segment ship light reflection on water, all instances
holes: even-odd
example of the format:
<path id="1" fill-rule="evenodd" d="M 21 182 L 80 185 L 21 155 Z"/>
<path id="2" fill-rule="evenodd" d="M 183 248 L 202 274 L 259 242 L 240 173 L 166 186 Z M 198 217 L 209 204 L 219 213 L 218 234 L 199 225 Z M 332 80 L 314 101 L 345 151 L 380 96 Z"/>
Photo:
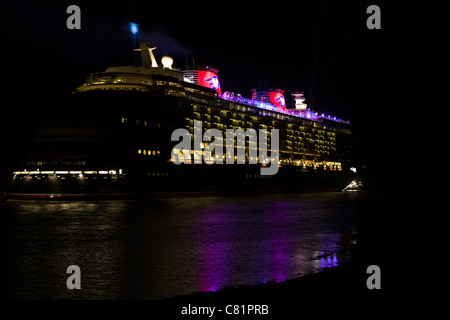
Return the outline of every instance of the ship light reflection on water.
<path id="1" fill-rule="evenodd" d="M 228 287 L 231 281 L 234 286 L 265 283 L 277 283 L 293 278 L 335 267 L 341 263 L 338 257 L 340 250 L 338 243 L 342 240 L 338 233 L 327 233 L 312 235 L 308 225 L 308 208 L 304 208 L 306 216 L 299 212 L 298 203 L 291 201 L 278 201 L 274 200 L 266 204 L 260 219 L 247 226 L 253 230 L 243 231 L 242 220 L 237 214 L 255 210 L 242 204 L 227 204 L 219 206 L 209 213 L 201 223 L 206 227 L 200 229 L 203 244 L 197 248 L 198 260 L 198 291 L 215 291 Z M 310 252 L 303 250 L 304 242 L 315 240 L 316 250 Z M 301 235 L 291 237 L 290 232 L 291 228 L 299 228 Z M 240 239 L 237 243 L 233 242 L 227 243 L 226 239 Z M 260 267 L 249 272 L 253 264 Z M 347 258 L 341 257 L 344 264 Z"/>
<path id="2" fill-rule="evenodd" d="M 346 235 L 355 226 L 353 202 L 355 198 L 343 193 L 321 193 L 304 195 L 273 195 L 243 198 L 237 197 L 213 197 L 157 199 L 146 201 L 95 201 L 7 202 L 3 207 L 3 215 L 16 217 L 4 220 L 8 229 L 15 230 L 12 261 L 18 262 L 10 266 L 12 283 L 17 283 L 12 297 L 68 299 L 73 297 L 65 285 L 64 273 L 68 265 L 76 264 L 82 269 L 84 288 L 76 293 L 79 299 L 96 299 L 100 297 L 108 299 L 158 299 L 202 291 L 216 291 L 224 288 L 278 282 L 321 271 L 351 261 L 350 240 Z M 63 274 L 63 286 L 60 278 L 54 275 Z"/>
<path id="3" fill-rule="evenodd" d="M 330 268 L 338 266 L 339 263 L 336 254 L 333 254 L 333 256 L 323 257 L 320 258 L 320 269 L 323 269 Z"/>
<path id="4" fill-rule="evenodd" d="M 342 191 L 360 191 L 363 186 L 363 185 L 360 180 L 354 179 L 356 180 L 352 180 Z"/>

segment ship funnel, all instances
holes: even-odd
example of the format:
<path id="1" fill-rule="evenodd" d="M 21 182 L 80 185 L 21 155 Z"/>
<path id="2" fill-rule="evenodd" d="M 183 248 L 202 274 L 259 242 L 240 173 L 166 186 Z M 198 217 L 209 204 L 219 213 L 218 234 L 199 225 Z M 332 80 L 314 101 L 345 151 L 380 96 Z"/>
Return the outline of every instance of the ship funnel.
<path id="1" fill-rule="evenodd" d="M 252 100 L 255 100 L 268 102 L 274 105 L 279 108 L 284 109 L 286 109 L 286 103 L 284 95 L 284 91 L 280 89 L 253 89 L 252 92 Z"/>
<path id="2" fill-rule="evenodd" d="M 152 51 L 158 47 L 156 47 L 150 48 L 147 42 L 140 42 L 139 47 L 141 48 L 137 49 L 133 49 L 141 52 L 142 64 L 143 67 L 148 67 L 146 68 L 154 67 L 158 67 L 158 65 Z"/>
<path id="3" fill-rule="evenodd" d="M 217 75 L 219 71 L 216 69 L 208 66 L 204 67 L 200 66 L 187 66 L 186 65 L 187 69 L 183 70 L 183 75 L 184 81 L 192 83 L 209 88 L 214 89 L 217 93 L 221 94 L 221 89 L 218 77 Z"/>

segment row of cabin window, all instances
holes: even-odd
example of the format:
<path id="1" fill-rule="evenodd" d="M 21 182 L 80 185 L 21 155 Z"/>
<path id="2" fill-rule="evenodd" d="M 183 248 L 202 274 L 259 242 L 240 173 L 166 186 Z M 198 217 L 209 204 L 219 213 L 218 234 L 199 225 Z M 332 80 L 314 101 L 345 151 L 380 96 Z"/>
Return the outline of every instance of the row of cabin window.
<path id="1" fill-rule="evenodd" d="M 160 156 L 160 151 L 158 150 L 147 150 L 143 149 L 145 150 L 138 149 L 138 154 L 153 156 Z"/>
<path id="2" fill-rule="evenodd" d="M 279 113 L 263 110 L 255 109 L 251 107 L 247 107 L 236 105 L 230 105 L 230 111 L 226 110 L 221 110 L 220 112 L 221 116 L 227 116 L 227 112 L 232 112 L 231 110 L 233 109 L 239 111 L 258 113 L 258 115 L 263 116 L 270 116 L 279 120 L 285 120 L 289 118 Z M 193 106 L 193 111 L 202 111 L 200 106 L 194 105 Z M 206 108 L 206 113 L 211 114 L 211 108 Z M 236 113 L 233 113 L 233 118 L 236 118 Z M 245 115 L 241 115 L 242 118 Z"/>
<path id="3" fill-rule="evenodd" d="M 125 118 L 121 118 L 121 122 L 126 124 L 130 123 L 134 123 L 133 122 L 137 125 L 151 126 L 160 128 L 161 127 L 161 123 L 160 122 L 156 122 L 150 123 L 148 121 L 139 119 L 134 119 L 136 120 Z"/>

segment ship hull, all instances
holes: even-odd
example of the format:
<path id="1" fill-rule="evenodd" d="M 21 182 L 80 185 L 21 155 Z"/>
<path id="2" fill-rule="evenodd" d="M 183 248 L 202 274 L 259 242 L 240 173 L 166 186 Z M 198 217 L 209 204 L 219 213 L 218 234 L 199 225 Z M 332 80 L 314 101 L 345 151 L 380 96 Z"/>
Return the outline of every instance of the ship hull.
<path id="1" fill-rule="evenodd" d="M 53 179 L 30 176 L 20 179 L 14 179 L 10 188 L 9 197 L 13 199 L 37 199 L 60 200 L 94 199 L 140 199 L 160 197 L 212 196 L 226 195 L 239 196 L 278 193 L 290 193 L 336 191 L 342 190 L 352 179 L 352 175 L 344 172 L 318 170 L 311 172 L 305 172 L 298 168 L 290 167 L 280 168 L 276 175 L 260 175 L 260 166 L 254 165 L 193 165 L 176 165 L 170 162 L 166 167 L 155 168 L 151 174 L 130 176 L 118 178 L 106 177 L 90 177 L 82 179 L 78 177 L 70 177 Z"/>

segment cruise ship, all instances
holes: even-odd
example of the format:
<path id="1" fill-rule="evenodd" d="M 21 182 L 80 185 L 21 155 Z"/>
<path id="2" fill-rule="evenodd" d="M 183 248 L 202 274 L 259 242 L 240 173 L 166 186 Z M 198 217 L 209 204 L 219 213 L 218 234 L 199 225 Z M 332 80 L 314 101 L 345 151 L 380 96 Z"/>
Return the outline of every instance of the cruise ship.
<path id="1" fill-rule="evenodd" d="M 139 46 L 142 65 L 111 67 L 104 71 L 91 74 L 73 93 L 70 100 L 60 105 L 41 127 L 36 130 L 31 150 L 13 173 L 8 195 L 13 198 L 53 198 L 145 196 L 176 192 L 226 192 L 245 195 L 252 192 L 269 191 L 341 190 L 353 179 L 354 172 L 351 125 L 349 121 L 309 110 L 302 92 L 293 92 L 286 96 L 283 90 L 275 88 L 253 88 L 250 99 L 221 88 L 217 69 L 207 66 L 188 65 L 181 69 L 173 68 L 173 58 L 164 55 L 158 64 L 152 47 L 143 42 Z M 217 138 L 215 142 L 225 141 L 228 131 L 267 132 L 266 145 L 252 144 L 248 136 L 241 144 L 237 139 L 221 153 L 215 151 L 213 161 L 207 161 L 206 151 L 212 142 L 202 139 L 204 133 L 211 129 L 223 135 L 223 141 Z M 179 141 L 173 140 L 173 132 L 181 128 L 195 146 L 194 150 L 177 148 Z M 269 163 L 261 157 L 263 147 L 268 154 L 278 155 Z M 272 174 L 264 174 L 263 167 L 277 166 Z M 287 108 L 287 100 L 293 103 Z M 175 160 L 184 159 L 181 164 Z"/>

